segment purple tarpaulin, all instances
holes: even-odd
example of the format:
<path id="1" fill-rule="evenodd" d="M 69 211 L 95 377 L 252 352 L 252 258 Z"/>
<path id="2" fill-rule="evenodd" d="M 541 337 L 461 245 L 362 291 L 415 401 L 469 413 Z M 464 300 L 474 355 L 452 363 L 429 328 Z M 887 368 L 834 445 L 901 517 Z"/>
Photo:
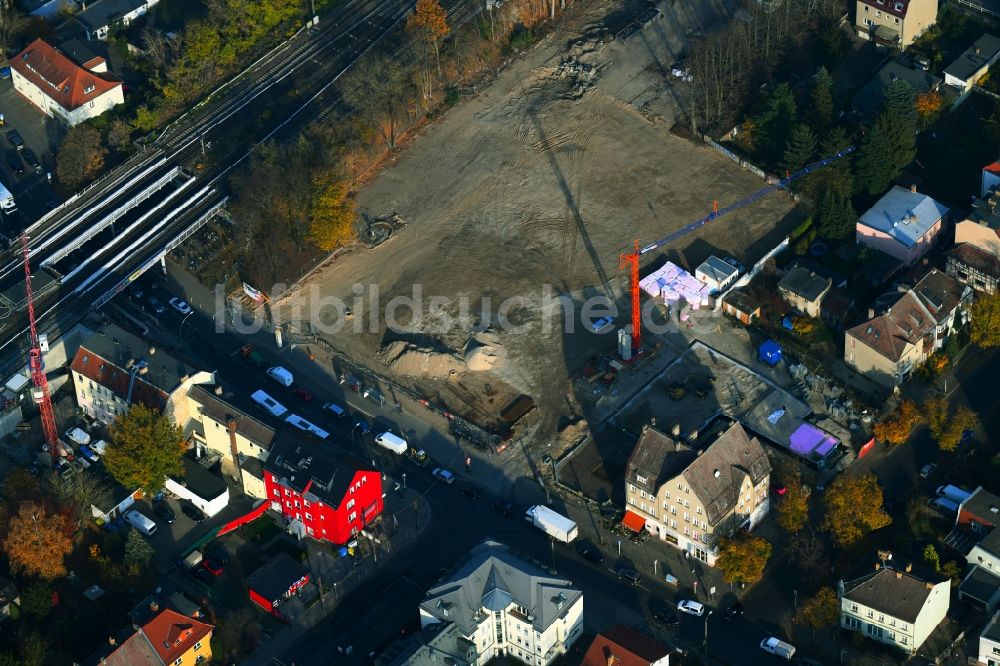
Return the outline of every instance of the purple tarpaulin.
<path id="1" fill-rule="evenodd" d="M 803 423 L 790 436 L 790 448 L 801 456 L 808 456 L 814 453 L 821 457 L 828 455 L 838 444 L 837 440 L 823 431 L 807 423 Z"/>

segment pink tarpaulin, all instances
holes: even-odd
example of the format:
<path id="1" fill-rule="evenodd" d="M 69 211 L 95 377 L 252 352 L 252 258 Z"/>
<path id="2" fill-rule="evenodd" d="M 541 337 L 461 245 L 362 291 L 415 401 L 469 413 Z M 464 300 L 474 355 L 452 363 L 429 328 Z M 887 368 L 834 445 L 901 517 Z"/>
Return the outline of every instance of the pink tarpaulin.
<path id="1" fill-rule="evenodd" d="M 676 305 L 682 300 L 694 308 L 708 305 L 710 288 L 683 269 L 668 260 L 663 267 L 640 280 L 640 288 L 652 297 L 661 298 L 668 304 Z"/>
<path id="2" fill-rule="evenodd" d="M 820 457 L 825 457 L 838 446 L 838 440 L 820 429 L 807 423 L 803 423 L 790 435 L 790 448 L 801 456 L 809 456 L 814 454 Z"/>

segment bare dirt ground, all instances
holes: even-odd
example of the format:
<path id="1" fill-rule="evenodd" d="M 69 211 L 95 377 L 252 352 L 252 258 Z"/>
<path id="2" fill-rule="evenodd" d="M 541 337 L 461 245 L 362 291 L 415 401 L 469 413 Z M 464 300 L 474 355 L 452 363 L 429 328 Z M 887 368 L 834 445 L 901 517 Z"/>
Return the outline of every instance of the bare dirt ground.
<path id="1" fill-rule="evenodd" d="M 310 305 L 309 288 L 353 302 L 360 285 L 377 285 L 382 308 L 395 296 L 413 296 L 415 284 L 422 290 L 419 322 L 402 309 L 400 322 L 416 324 L 405 334 L 387 331 L 384 317 L 373 323 L 369 307 L 355 307 L 355 324 L 364 324 L 364 334 L 349 328 L 325 338 L 357 362 L 389 371 L 379 350 L 394 340 L 405 340 L 430 353 L 451 355 L 455 360 L 434 356 L 425 364 L 410 358 L 396 363 L 398 380 L 451 403 L 457 412 L 497 412 L 510 397 L 525 392 L 539 404 L 535 437 L 551 437 L 561 419 L 577 415 L 568 377 L 594 356 L 614 350 L 614 335 L 593 335 L 576 319 L 575 332 L 564 334 L 559 308 L 545 305 L 543 294 L 566 294 L 577 302 L 596 294 L 608 294 L 624 306 L 625 274 L 619 270 L 619 253 L 636 238 L 647 243 L 707 214 L 715 199 L 723 206 L 764 186 L 762 181 L 709 148 L 669 133 L 679 95 L 669 74 L 670 61 L 682 50 L 684 36 L 722 19 L 724 5 L 704 0 L 681 12 L 664 4 L 665 15 L 628 41 L 602 45 L 589 35 L 614 6 L 609 3 L 579 3 L 573 20 L 511 65 L 490 87 L 448 112 L 358 196 L 359 210 L 373 217 L 398 213 L 408 225 L 377 249 L 352 251 L 316 274 L 278 305 L 302 308 L 295 318 L 330 320 L 332 313 Z M 670 258 L 692 269 L 710 254 L 733 255 L 749 266 L 787 230 L 792 202 L 778 193 L 686 237 L 646 264 L 649 269 Z M 505 299 L 520 299 L 506 306 L 507 319 L 519 329 L 487 332 L 488 343 L 469 338 L 495 319 Z M 625 324 L 625 308 L 616 323 Z M 462 298 L 470 303 L 463 315 Z"/>

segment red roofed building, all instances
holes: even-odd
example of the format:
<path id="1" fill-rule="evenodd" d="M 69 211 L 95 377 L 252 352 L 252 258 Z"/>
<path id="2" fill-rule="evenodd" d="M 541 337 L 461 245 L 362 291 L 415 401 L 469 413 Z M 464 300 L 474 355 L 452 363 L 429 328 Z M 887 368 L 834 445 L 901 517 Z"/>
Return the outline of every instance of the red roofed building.
<path id="1" fill-rule="evenodd" d="M 48 115 L 67 125 L 72 126 L 99 115 L 124 101 L 122 82 L 106 73 L 106 66 L 103 58 L 95 58 L 86 63 L 86 67 L 77 64 L 56 48 L 39 38 L 10 60 L 13 84 L 16 91 Z"/>
<path id="2" fill-rule="evenodd" d="M 885 45 L 905 48 L 937 21 L 938 0 L 857 0 L 855 26 L 860 37 Z"/>
<path id="3" fill-rule="evenodd" d="M 675 651 L 630 627 L 623 625 L 617 625 L 596 636 L 583 658 L 580 666 L 670 666 L 670 655 Z"/>
<path id="4" fill-rule="evenodd" d="M 166 608 L 125 640 L 110 653 L 98 659 L 97 664 L 111 666 L 192 666 L 210 661 L 212 656 L 210 643 L 214 627 Z"/>

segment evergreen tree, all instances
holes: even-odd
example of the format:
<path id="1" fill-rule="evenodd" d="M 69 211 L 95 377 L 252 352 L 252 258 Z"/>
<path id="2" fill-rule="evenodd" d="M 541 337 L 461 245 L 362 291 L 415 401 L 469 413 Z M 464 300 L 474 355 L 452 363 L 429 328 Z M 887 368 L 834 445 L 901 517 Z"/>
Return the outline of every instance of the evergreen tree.
<path id="1" fill-rule="evenodd" d="M 800 124 L 795 126 L 789 139 L 784 154 L 784 167 L 791 172 L 797 171 L 810 162 L 815 154 L 817 143 L 816 137 L 812 130 L 805 124 Z"/>
<path id="2" fill-rule="evenodd" d="M 878 118 L 861 145 L 856 163 L 856 187 L 874 195 L 884 192 L 892 181 L 916 156 L 916 145 L 913 125 L 890 110 L 886 110 Z"/>
<path id="3" fill-rule="evenodd" d="M 834 108 L 833 87 L 834 81 L 825 67 L 820 67 L 815 76 L 811 93 L 811 99 L 812 125 L 815 130 L 820 132 L 826 129 L 833 122 Z"/>
<path id="4" fill-rule="evenodd" d="M 819 234 L 824 238 L 836 241 L 847 240 L 852 234 L 856 225 L 857 216 L 850 201 L 846 198 L 828 189 L 824 194 L 818 212 L 818 222 Z"/>
<path id="5" fill-rule="evenodd" d="M 849 155 L 841 158 L 818 172 L 825 188 L 833 191 L 839 196 L 846 199 L 851 195 L 853 188 L 853 179 L 852 168 L 853 156 Z M 820 144 L 819 154 L 824 158 L 834 155 L 851 146 L 851 140 L 845 129 L 838 125 L 834 125 L 827 133 Z"/>
<path id="6" fill-rule="evenodd" d="M 914 132 L 916 128 L 918 117 L 916 103 L 916 94 L 914 88 L 907 82 L 901 79 L 894 79 L 884 88 L 883 112 L 893 112 Z"/>
<path id="7" fill-rule="evenodd" d="M 130 529 L 124 547 L 124 559 L 128 564 L 141 566 L 147 564 L 151 559 L 154 553 L 152 546 L 134 529 Z"/>
<path id="8" fill-rule="evenodd" d="M 760 129 L 761 140 L 759 144 L 762 148 L 763 158 L 772 163 L 779 161 L 789 138 L 797 116 L 797 109 L 794 97 L 788 83 L 783 83 L 774 89 L 768 97 L 762 112 L 756 117 L 756 124 Z"/>

